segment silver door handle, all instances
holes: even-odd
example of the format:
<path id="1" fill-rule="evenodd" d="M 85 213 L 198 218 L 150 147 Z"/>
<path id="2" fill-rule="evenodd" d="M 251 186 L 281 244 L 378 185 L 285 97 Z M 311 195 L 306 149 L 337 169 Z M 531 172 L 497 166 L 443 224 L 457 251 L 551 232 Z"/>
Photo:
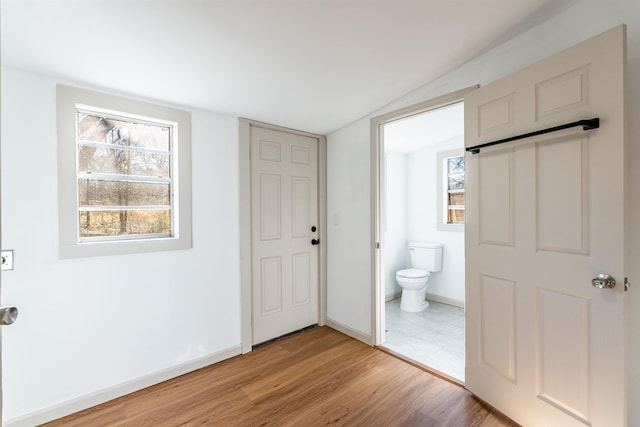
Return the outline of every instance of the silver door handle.
<path id="1" fill-rule="evenodd" d="M 18 316 L 18 308 L 11 306 L 9 307 L 0 307 L 0 325 L 9 325 L 13 324 L 16 320 Z"/>
<path id="2" fill-rule="evenodd" d="M 611 288 L 615 287 L 616 282 L 614 278 L 611 276 L 607 274 L 599 274 L 599 275 L 592 279 L 591 283 L 594 287 L 602 289 L 605 288 Z"/>

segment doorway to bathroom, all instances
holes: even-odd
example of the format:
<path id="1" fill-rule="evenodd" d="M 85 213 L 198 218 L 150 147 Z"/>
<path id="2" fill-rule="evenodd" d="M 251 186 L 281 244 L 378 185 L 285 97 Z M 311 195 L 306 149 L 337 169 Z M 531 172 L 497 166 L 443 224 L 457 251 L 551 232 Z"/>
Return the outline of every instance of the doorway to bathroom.
<path id="1" fill-rule="evenodd" d="M 464 383 L 465 351 L 464 315 L 465 295 L 464 224 L 464 109 L 462 93 L 458 93 L 373 119 L 374 169 L 377 178 L 374 192 L 376 219 L 374 223 L 376 237 L 374 253 L 375 279 L 376 345 L 406 360 L 442 375 L 456 382 Z M 441 246 L 441 262 L 421 264 L 418 253 L 430 257 L 432 249 L 419 249 L 425 245 L 431 248 Z M 409 304 L 409 298 L 414 300 L 419 295 L 419 303 Z M 416 276 L 408 281 L 402 277 L 408 274 Z"/>

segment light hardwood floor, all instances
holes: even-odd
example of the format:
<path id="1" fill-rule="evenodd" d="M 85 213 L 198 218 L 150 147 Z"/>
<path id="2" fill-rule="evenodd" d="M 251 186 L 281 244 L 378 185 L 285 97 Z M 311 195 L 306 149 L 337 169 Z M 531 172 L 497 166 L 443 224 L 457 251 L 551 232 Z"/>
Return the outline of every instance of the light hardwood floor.
<path id="1" fill-rule="evenodd" d="M 193 426 L 200 425 L 223 426 L 312 426 L 333 425 L 356 426 L 476 426 L 489 427 L 517 425 L 458 386 L 425 372 L 390 355 L 352 339 L 327 327 L 315 327 L 262 346 L 248 354 L 236 357 L 52 422 L 46 426 Z"/>

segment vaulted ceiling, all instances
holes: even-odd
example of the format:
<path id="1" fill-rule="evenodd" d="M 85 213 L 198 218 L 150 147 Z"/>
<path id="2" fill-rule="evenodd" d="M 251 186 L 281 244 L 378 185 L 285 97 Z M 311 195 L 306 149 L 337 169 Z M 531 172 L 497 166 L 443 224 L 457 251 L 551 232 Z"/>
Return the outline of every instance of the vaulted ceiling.
<path id="1" fill-rule="evenodd" d="M 3 65 L 52 76 L 67 81 L 179 105 L 259 120 L 297 129 L 326 134 L 366 115 L 418 87 L 457 67 L 491 47 L 533 26 L 580 0 L 183 0 L 0 0 L 1 61 Z"/>

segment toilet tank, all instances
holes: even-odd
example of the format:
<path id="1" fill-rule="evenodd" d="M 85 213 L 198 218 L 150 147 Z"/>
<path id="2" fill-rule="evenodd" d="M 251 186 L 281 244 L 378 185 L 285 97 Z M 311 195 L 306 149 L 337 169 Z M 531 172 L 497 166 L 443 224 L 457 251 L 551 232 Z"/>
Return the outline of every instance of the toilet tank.
<path id="1" fill-rule="evenodd" d="M 441 270 L 442 264 L 442 244 L 434 242 L 411 242 L 409 245 L 410 259 L 411 267 L 425 270 L 431 272 L 437 272 Z"/>

